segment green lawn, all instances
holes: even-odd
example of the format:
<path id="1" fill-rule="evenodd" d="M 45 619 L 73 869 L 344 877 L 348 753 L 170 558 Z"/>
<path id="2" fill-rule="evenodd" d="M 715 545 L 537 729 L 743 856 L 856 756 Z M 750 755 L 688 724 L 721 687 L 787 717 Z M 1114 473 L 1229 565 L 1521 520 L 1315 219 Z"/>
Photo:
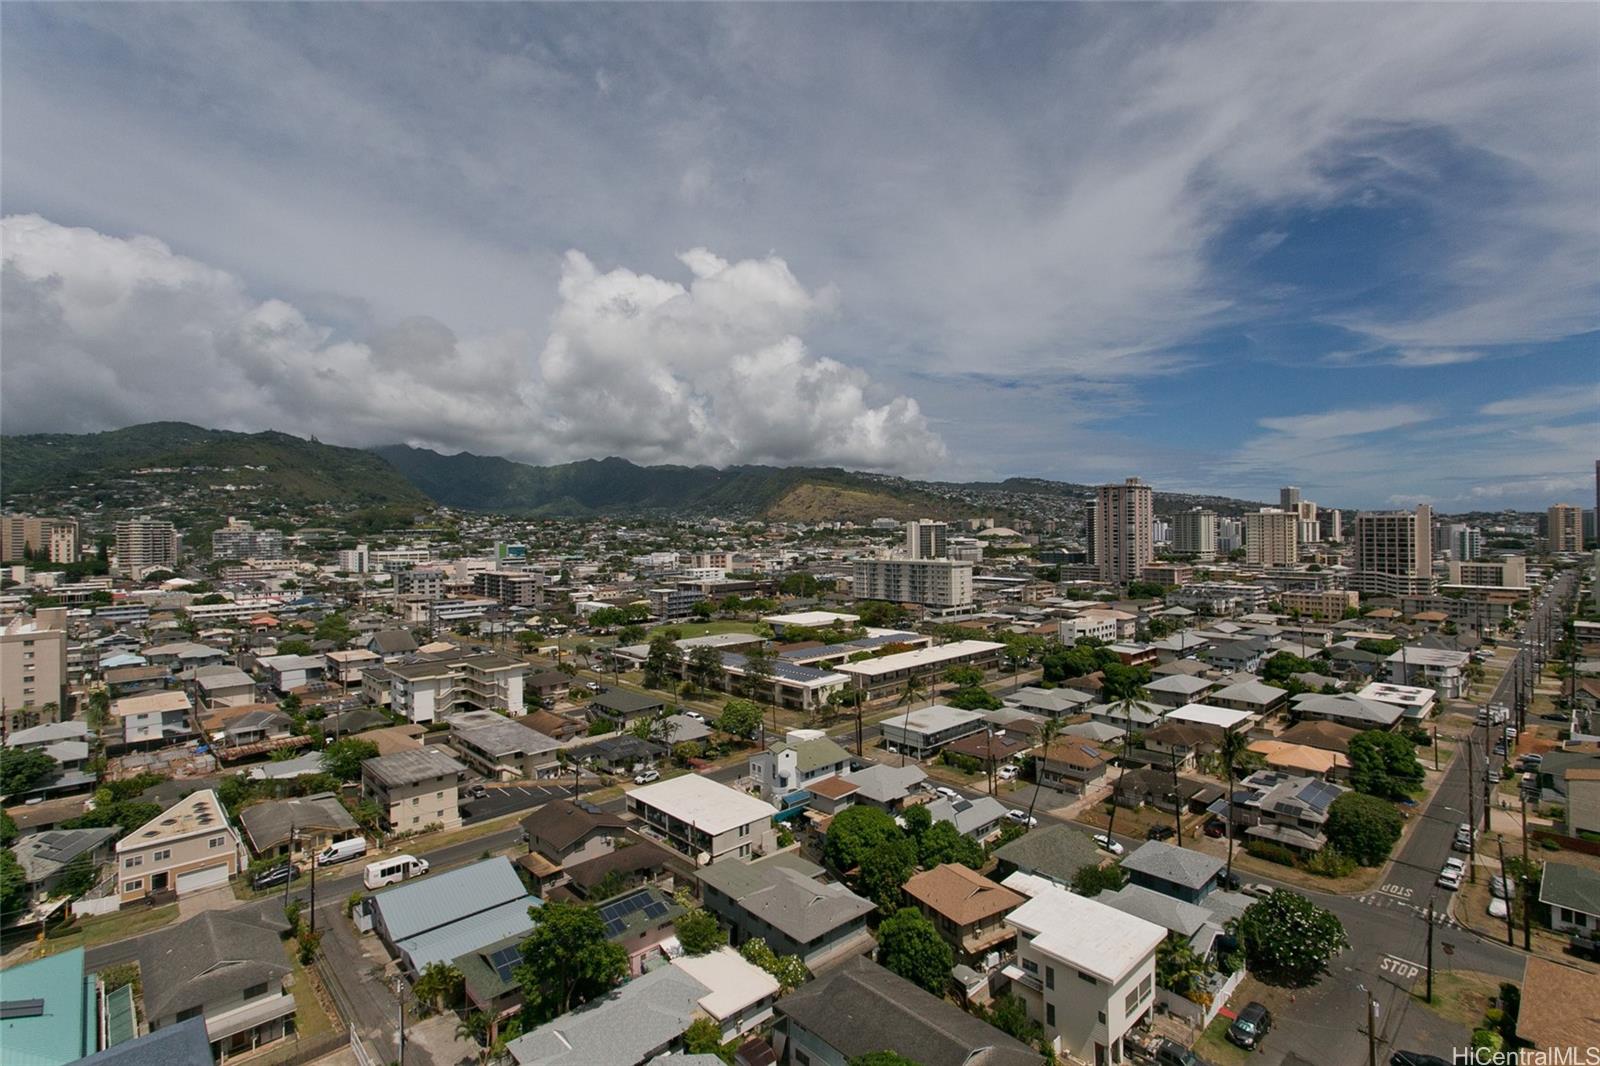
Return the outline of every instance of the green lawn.
<path id="1" fill-rule="evenodd" d="M 1245 1066 L 1252 1061 L 1252 1055 L 1227 1040 L 1225 1034 L 1232 1020 L 1220 1013 L 1206 1029 L 1194 1046 L 1194 1053 L 1206 1062 L 1220 1066 Z"/>
<path id="2" fill-rule="evenodd" d="M 48 933 L 43 945 L 43 954 L 51 954 L 81 946 L 87 948 L 139 935 L 176 921 L 179 907 L 175 903 L 153 908 L 143 906 L 78 920 L 64 929 L 54 929 Z"/>
<path id="3" fill-rule="evenodd" d="M 647 641 L 663 631 L 670 629 L 679 631 L 681 638 L 689 638 L 732 633 L 753 634 L 756 630 L 757 623 L 734 620 L 719 620 L 703 623 L 674 623 L 656 627 L 648 631 L 646 635 Z"/>

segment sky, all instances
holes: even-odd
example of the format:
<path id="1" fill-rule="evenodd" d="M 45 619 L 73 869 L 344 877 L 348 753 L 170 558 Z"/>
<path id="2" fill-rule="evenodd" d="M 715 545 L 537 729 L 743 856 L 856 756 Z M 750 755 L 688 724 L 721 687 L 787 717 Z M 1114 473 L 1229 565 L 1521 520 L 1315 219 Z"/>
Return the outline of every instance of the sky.
<path id="1" fill-rule="evenodd" d="M 954 480 L 1020 475 L 1093 482 L 1139 475 L 1160 488 L 1272 499 L 1283 483 L 1328 506 L 1477 510 L 1591 501 L 1600 427 L 1600 6 L 1587 4 L 534 5 L 52 4 L 0 4 L 0 426 L 6 433 L 91 431 L 165 418 L 242 431 L 274 428 L 359 447 L 399 441 L 547 463 L 615 454 L 640 462 L 826 464 Z"/>

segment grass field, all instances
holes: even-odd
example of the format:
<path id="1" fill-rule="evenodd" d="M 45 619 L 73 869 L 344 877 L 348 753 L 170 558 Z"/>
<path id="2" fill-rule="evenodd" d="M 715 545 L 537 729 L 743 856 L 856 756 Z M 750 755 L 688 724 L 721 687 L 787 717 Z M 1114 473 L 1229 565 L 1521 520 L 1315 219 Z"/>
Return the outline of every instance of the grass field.
<path id="1" fill-rule="evenodd" d="M 665 630 L 678 630 L 681 639 L 733 633 L 752 634 L 756 631 L 757 623 L 734 620 L 719 620 L 703 623 L 674 623 L 656 627 L 648 631 L 646 635 L 647 641 Z"/>
<path id="2" fill-rule="evenodd" d="M 176 903 L 154 908 L 140 907 L 77 920 L 65 930 L 52 930 L 44 941 L 42 954 L 54 954 L 77 947 L 91 948 L 106 943 L 139 935 L 171 923 L 178 918 L 178 907 Z"/>

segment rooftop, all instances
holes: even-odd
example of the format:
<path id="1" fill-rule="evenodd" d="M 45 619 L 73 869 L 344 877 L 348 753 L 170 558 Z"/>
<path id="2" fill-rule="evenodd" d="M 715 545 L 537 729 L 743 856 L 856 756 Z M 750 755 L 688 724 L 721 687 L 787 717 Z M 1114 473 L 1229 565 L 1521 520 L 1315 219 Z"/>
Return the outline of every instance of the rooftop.
<path id="1" fill-rule="evenodd" d="M 935 704 L 904 713 L 897 713 L 882 722 L 881 727 L 893 727 L 911 732 L 930 733 L 969 724 L 982 723 L 985 719 L 981 712 L 962 709 L 943 704 Z"/>
<path id="2" fill-rule="evenodd" d="M 956 658 L 997 653 L 1005 648 L 999 643 L 970 640 L 961 640 L 933 647 L 921 648 L 855 663 L 841 664 L 838 668 L 841 673 L 871 677 L 907 670 L 932 667 Z"/>
<path id="3" fill-rule="evenodd" d="M 647 804 L 713 836 L 762 819 L 769 819 L 778 811 L 771 804 L 702 776 L 691 773 L 627 791 L 628 800 Z"/>
<path id="4" fill-rule="evenodd" d="M 81 947 L 6 968 L 0 987 L 0 1043 L 7 1066 L 65 1066 L 92 1052 L 97 1044 L 98 1026 L 94 976 L 85 974 L 85 951 Z"/>
<path id="5" fill-rule="evenodd" d="M 1033 943 L 1041 951 L 1114 984 L 1152 953 L 1168 932 L 1165 928 L 1092 899 L 1052 886 L 1040 892 L 1010 914 L 1007 922 L 1034 936 Z"/>
<path id="6" fill-rule="evenodd" d="M 447 777 L 464 774 L 468 768 L 439 749 L 421 748 L 367 759 L 362 764 L 363 774 L 382 784 L 390 786 L 402 786 L 443 776 Z"/>
<path id="7" fill-rule="evenodd" d="M 1214 880 L 1224 867 L 1221 861 L 1203 853 L 1158 841 L 1146 841 L 1123 860 L 1123 870 L 1140 873 L 1189 888 L 1199 888 Z"/>
<path id="8" fill-rule="evenodd" d="M 115 700 L 112 704 L 111 711 L 116 717 L 174 712 L 188 713 L 192 708 L 189 698 L 183 690 L 170 690 L 125 697 Z"/>
<path id="9" fill-rule="evenodd" d="M 372 899 L 391 938 L 400 941 L 525 897 L 527 893 L 510 860 L 502 855 L 472 864 L 407 882 L 374 894 Z"/>
<path id="10" fill-rule="evenodd" d="M 903 887 L 906 894 L 959 925 L 967 925 L 1010 910 L 1025 901 L 1025 897 L 982 876 L 965 866 L 957 864 L 943 864 L 912 876 Z"/>
<path id="11" fill-rule="evenodd" d="M 117 853 L 142 848 L 161 841 L 204 832 L 226 831 L 229 827 L 227 816 L 214 790 L 204 789 L 189 795 L 119 841 L 116 847 Z"/>

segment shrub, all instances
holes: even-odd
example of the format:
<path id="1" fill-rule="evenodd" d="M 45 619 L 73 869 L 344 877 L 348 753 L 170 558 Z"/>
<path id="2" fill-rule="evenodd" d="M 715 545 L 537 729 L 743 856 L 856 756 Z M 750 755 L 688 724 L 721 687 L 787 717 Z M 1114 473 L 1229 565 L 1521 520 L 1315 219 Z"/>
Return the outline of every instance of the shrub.
<path id="1" fill-rule="evenodd" d="M 1292 850 L 1282 845 L 1269 841 L 1251 840 L 1246 843 L 1246 851 L 1252 856 L 1284 866 L 1294 866 L 1296 861 L 1295 854 Z"/>
<path id="2" fill-rule="evenodd" d="M 1327 847 L 1308 861 L 1304 866 L 1308 871 L 1319 876 L 1334 878 L 1343 877 L 1353 873 L 1357 865 L 1356 861 L 1331 847 Z"/>

